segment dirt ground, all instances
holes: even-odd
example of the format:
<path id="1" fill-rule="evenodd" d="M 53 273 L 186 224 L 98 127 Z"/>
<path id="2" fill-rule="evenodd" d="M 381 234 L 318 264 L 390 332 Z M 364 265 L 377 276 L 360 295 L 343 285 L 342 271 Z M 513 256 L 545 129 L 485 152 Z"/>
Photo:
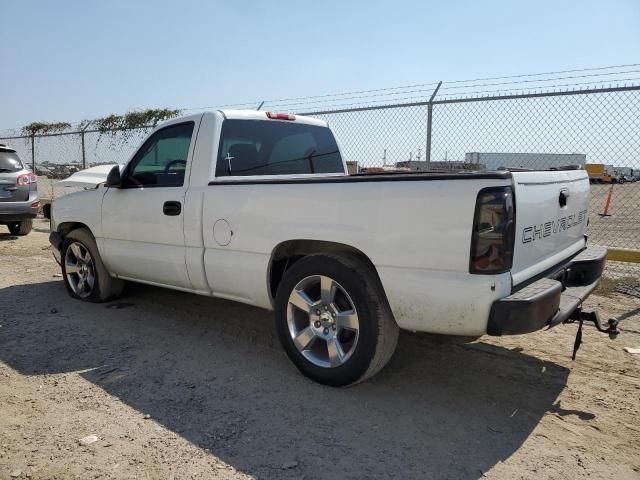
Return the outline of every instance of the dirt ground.
<path id="1" fill-rule="evenodd" d="M 0 233 L 0 478 L 43 478 L 215 478 L 310 479 L 331 478 L 570 479 L 579 478 L 640 479 L 640 356 L 624 352 L 623 346 L 640 347 L 640 299 L 615 293 L 611 298 L 592 296 L 587 303 L 605 315 L 620 317 L 622 334 L 614 341 L 586 326 L 584 344 L 575 362 L 570 359 L 576 325 L 567 325 L 525 336 L 483 339 L 465 345 L 435 336 L 401 334 L 397 352 L 388 367 L 373 379 L 350 389 L 334 389 L 314 384 L 298 374 L 279 347 L 273 331 L 271 313 L 238 304 L 140 285 L 130 285 L 121 300 L 105 305 L 85 303 L 69 299 L 47 244 L 47 224 L 38 220 L 35 232 L 21 239 Z M 79 439 L 96 434 L 96 442 L 81 446 Z"/>

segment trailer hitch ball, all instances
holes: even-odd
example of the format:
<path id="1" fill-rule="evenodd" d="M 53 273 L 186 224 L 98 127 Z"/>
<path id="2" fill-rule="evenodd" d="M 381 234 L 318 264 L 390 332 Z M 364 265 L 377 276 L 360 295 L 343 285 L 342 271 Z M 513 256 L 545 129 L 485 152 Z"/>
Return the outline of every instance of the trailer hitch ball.
<path id="1" fill-rule="evenodd" d="M 610 339 L 615 339 L 620 333 L 620 332 L 617 327 L 618 327 L 618 320 L 614 318 L 612 318 L 608 320 L 609 328 L 607 329 Z"/>

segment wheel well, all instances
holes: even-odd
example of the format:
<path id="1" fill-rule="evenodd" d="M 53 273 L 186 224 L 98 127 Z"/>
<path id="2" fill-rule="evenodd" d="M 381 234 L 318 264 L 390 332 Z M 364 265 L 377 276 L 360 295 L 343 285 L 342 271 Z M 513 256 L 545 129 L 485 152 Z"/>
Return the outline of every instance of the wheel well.
<path id="1" fill-rule="evenodd" d="M 316 254 L 346 254 L 358 257 L 371 268 L 379 280 L 376 268 L 368 256 L 358 249 L 349 245 L 336 242 L 313 240 L 291 240 L 279 244 L 272 252 L 269 268 L 269 291 L 272 301 L 275 299 L 278 288 L 287 270 L 300 259 L 306 256 Z"/>
<path id="2" fill-rule="evenodd" d="M 66 237 L 70 232 L 79 228 L 85 228 L 91 232 L 88 226 L 82 223 L 78 222 L 65 222 L 58 225 L 57 228 L 58 234 L 59 232 L 62 237 Z"/>

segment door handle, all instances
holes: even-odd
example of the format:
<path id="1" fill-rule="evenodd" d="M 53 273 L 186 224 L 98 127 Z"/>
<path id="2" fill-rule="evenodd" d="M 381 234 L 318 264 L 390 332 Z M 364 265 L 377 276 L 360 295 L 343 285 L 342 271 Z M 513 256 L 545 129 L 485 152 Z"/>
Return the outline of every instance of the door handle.
<path id="1" fill-rule="evenodd" d="M 177 201 L 166 201 L 163 205 L 163 212 L 165 215 L 172 216 L 176 216 L 180 215 L 181 211 L 181 203 Z"/>

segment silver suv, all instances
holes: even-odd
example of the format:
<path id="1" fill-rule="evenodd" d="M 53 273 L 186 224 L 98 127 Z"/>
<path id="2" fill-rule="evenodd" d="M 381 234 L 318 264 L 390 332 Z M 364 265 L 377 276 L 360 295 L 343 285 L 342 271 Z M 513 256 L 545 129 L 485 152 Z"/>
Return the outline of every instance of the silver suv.
<path id="1" fill-rule="evenodd" d="M 3 144 L 0 144 L 0 225 L 6 225 L 12 235 L 26 235 L 32 230 L 32 221 L 36 216 L 40 205 L 37 190 L 37 176 L 22 163 L 15 150 Z"/>

